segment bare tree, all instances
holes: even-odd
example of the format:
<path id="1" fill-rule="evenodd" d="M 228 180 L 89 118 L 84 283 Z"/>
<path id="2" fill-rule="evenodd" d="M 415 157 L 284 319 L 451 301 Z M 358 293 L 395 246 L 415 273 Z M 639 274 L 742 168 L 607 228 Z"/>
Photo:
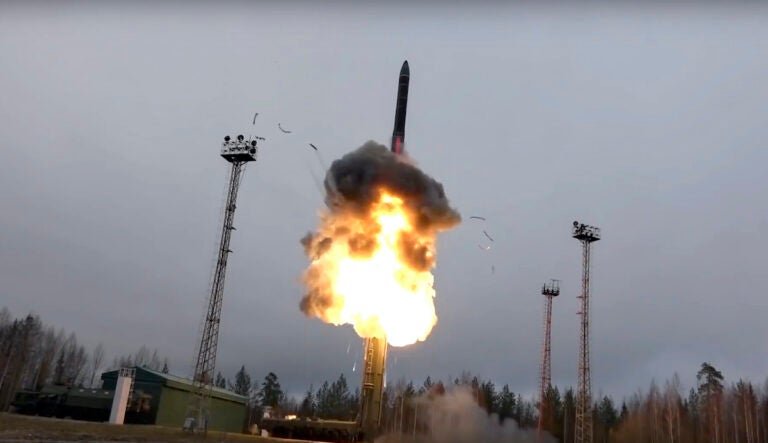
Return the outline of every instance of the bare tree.
<path id="1" fill-rule="evenodd" d="M 80 345 L 77 349 L 73 362 L 73 372 L 72 376 L 73 384 L 78 386 L 82 386 L 84 385 L 88 375 L 88 368 L 89 356 L 87 351 L 84 346 Z"/>
<path id="2" fill-rule="evenodd" d="M 136 353 L 121 356 L 114 358 L 113 362 L 109 369 L 119 369 L 119 368 L 136 366 L 145 367 L 156 371 L 160 371 L 167 366 L 167 358 L 162 358 L 156 348 L 150 355 L 150 351 L 146 346 L 142 345 Z"/>
<path id="3" fill-rule="evenodd" d="M 740 442 L 749 443 L 757 443 L 757 425 L 756 420 L 757 416 L 756 411 L 759 401 L 751 383 L 740 380 L 731 388 L 732 392 L 732 406 L 735 423 L 734 435 L 736 435 Z"/>
<path id="4" fill-rule="evenodd" d="M 675 443 L 680 441 L 680 426 L 680 405 L 681 401 L 680 390 L 680 383 L 679 376 L 675 374 L 672 380 L 666 382 L 664 394 L 665 423 L 667 427 L 668 443 Z"/>
<path id="5" fill-rule="evenodd" d="M 70 386 L 83 385 L 87 375 L 88 354 L 84 347 L 78 344 L 77 338 L 75 334 L 71 333 L 64 342 L 61 347 L 59 359 L 57 361 L 57 374 L 58 382 Z"/>
<path id="6" fill-rule="evenodd" d="M 143 344 L 134 356 L 133 361 L 134 366 L 144 366 L 148 364 L 150 360 L 149 351 Z"/>
<path id="7" fill-rule="evenodd" d="M 42 346 L 43 342 L 44 330 L 39 318 L 35 316 L 28 316 L 25 322 L 25 347 L 27 360 L 24 366 L 21 370 L 21 379 L 19 383 L 20 387 L 26 389 L 33 389 L 36 377 L 37 368 L 43 358 L 44 350 Z"/>
<path id="8" fill-rule="evenodd" d="M 660 440 L 659 435 L 661 428 L 660 423 L 661 411 L 662 407 L 661 402 L 661 395 L 655 380 L 652 380 L 647 400 L 649 412 L 651 437 L 651 443 L 658 443 Z"/>
<path id="9" fill-rule="evenodd" d="M 40 390 L 44 384 L 49 382 L 53 372 L 53 364 L 56 357 L 56 353 L 60 345 L 59 337 L 54 328 L 48 327 L 42 335 L 40 341 L 41 357 L 34 371 L 34 377 L 30 387 L 34 390 Z"/>
<path id="10" fill-rule="evenodd" d="M 157 371 L 161 370 L 162 366 L 162 363 L 156 348 L 155 351 L 154 349 L 147 365 L 150 369 Z"/>
<path id="11" fill-rule="evenodd" d="M 94 387 L 96 376 L 98 372 L 101 368 L 103 364 L 104 360 L 105 354 L 104 348 L 102 343 L 98 343 L 93 350 L 91 355 L 90 366 L 91 372 L 90 377 L 90 381 L 89 386 Z"/>
<path id="12" fill-rule="evenodd" d="M 15 393 L 21 386 L 27 371 L 30 360 L 34 353 L 41 326 L 39 319 L 30 313 L 23 320 L 14 320 L 11 324 L 4 327 L 0 331 L 0 354 L 4 363 L 0 369 L 0 411 L 5 410 L 10 403 Z"/>

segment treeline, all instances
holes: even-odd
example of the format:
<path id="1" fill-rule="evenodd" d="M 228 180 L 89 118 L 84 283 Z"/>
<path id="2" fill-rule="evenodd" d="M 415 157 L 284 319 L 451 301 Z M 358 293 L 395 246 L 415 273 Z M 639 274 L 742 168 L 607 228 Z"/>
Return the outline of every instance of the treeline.
<path id="1" fill-rule="evenodd" d="M 696 386 L 685 392 L 677 375 L 660 386 L 653 381 L 646 392 L 641 391 L 616 403 L 610 395 L 593 398 L 592 413 L 593 443 L 768 443 L 768 383 L 761 387 L 746 380 L 727 383 L 722 373 L 709 363 L 703 363 L 696 374 Z M 540 407 L 538 399 L 528 399 L 511 391 L 506 384 L 499 390 L 492 381 L 483 381 L 466 373 L 449 383 L 441 382 L 433 384 L 429 377 L 418 389 L 411 383 L 401 381 L 385 390 L 384 431 L 410 433 L 418 429 L 419 402 L 413 400 L 428 392 L 432 393 L 444 391 L 448 385 L 469 387 L 478 405 L 490 414 L 495 414 L 501 422 L 511 418 L 522 428 L 535 428 L 538 424 Z M 542 427 L 562 443 L 575 442 L 576 392 L 572 387 L 562 390 L 557 387 L 549 387 L 546 397 Z"/>
<path id="2" fill-rule="evenodd" d="M 277 374 L 270 372 L 260 385 L 252 384 L 250 376 L 243 366 L 234 377 L 234 381 L 227 380 L 218 372 L 215 385 L 249 398 L 250 423 L 258 423 L 264 412 L 280 417 L 295 415 L 299 417 L 344 420 L 355 420 L 360 408 L 361 394 L 358 382 L 354 382 L 355 388 L 351 389 L 346 378 L 342 373 L 335 381 L 325 381 L 317 388 L 311 385 L 300 400 L 289 397 L 282 391 Z M 383 394 L 382 422 L 385 430 L 394 431 L 401 430 L 405 432 L 413 427 L 418 420 L 415 400 L 429 392 L 439 391 L 449 384 L 471 388 L 479 405 L 491 413 L 497 414 L 500 420 L 512 419 L 524 426 L 535 426 L 537 422 L 537 403 L 511 391 L 507 384 L 497 391 L 492 381 L 482 381 L 466 372 L 448 383 L 441 381 L 433 382 L 429 376 L 420 386 L 403 379 L 387 386 Z"/>
<path id="3" fill-rule="evenodd" d="M 678 443 L 700 442 L 723 443 L 768 443 L 768 384 L 761 387 L 746 380 L 740 380 L 727 384 L 722 373 L 709 363 L 703 363 L 697 374 L 697 386 L 684 394 L 677 376 L 665 383 L 663 389 L 653 382 L 646 393 L 639 393 L 631 397 L 622 408 L 620 423 L 610 440 L 600 440 L 621 443 Z"/>
<path id="4" fill-rule="evenodd" d="M 646 392 L 641 391 L 617 403 L 610 395 L 593 398 L 592 414 L 593 443 L 768 443 L 768 383 L 760 388 L 746 379 L 727 384 L 722 373 L 709 363 L 703 363 L 696 375 L 696 386 L 685 392 L 677 375 L 660 386 L 653 381 Z M 522 428 L 534 428 L 538 425 L 540 407 L 538 399 L 525 399 L 521 395 L 512 393 L 506 384 L 499 391 L 493 383 L 465 374 L 450 383 L 456 386 L 466 386 L 471 390 L 478 405 L 490 414 L 495 414 L 501 422 L 511 418 Z M 428 392 L 433 393 L 443 391 L 450 385 L 441 381 L 435 386 L 428 377 L 420 388 L 415 389 L 413 383 L 400 382 L 386 391 L 384 423 L 386 431 L 410 433 L 418 429 L 418 402 L 412 400 Z M 545 397 L 543 428 L 562 443 L 575 442 L 576 394 L 573 388 L 563 390 L 550 386 Z"/>
<path id="5" fill-rule="evenodd" d="M 116 356 L 110 365 L 105 362 L 106 354 L 103 344 L 97 344 L 93 349 L 89 350 L 79 343 L 76 335 L 43 323 L 37 315 L 31 314 L 21 318 L 13 318 L 9 310 L 4 307 L 0 310 L 0 411 L 5 411 L 18 390 L 39 390 L 44 386 L 50 384 L 85 387 L 100 386 L 100 375 L 102 371 L 137 365 L 149 367 L 151 369 L 168 371 L 167 358 L 161 358 L 156 350 L 151 352 L 143 345 L 136 353 L 123 356 Z"/>
<path id="6" fill-rule="evenodd" d="M 506 384 L 499 389 L 492 380 L 483 380 L 469 372 L 463 372 L 460 376 L 450 380 L 440 380 L 434 381 L 429 375 L 420 385 L 416 385 L 411 381 L 399 380 L 393 385 L 388 385 L 384 393 L 384 406 L 382 412 L 382 425 L 385 432 L 410 434 L 416 431 L 421 432 L 421 427 L 423 423 L 424 408 L 419 405 L 418 399 L 423 399 L 427 394 L 434 395 L 441 395 L 452 386 L 465 388 L 471 392 L 477 405 L 489 414 L 494 414 L 500 422 L 510 419 L 517 423 L 522 427 L 535 427 L 538 419 L 537 410 L 538 402 L 533 399 L 526 399 L 521 393 L 516 393 Z"/>
<path id="7" fill-rule="evenodd" d="M 761 388 L 744 379 L 727 385 L 721 372 L 708 363 L 703 363 L 697 374 L 697 385 L 685 393 L 677 375 L 660 386 L 653 381 L 646 392 L 640 391 L 617 403 L 610 395 L 593 399 L 592 413 L 593 443 L 768 443 L 768 383 Z M 493 382 L 464 373 L 453 380 L 435 382 L 429 377 L 419 385 L 402 379 L 385 387 L 382 423 L 385 432 L 400 432 L 408 434 L 423 431 L 423 418 L 419 419 L 420 400 L 427 394 L 439 394 L 452 386 L 463 386 L 472 392 L 479 407 L 496 416 L 500 422 L 512 419 L 522 428 L 534 428 L 539 424 L 539 399 L 525 398 L 505 385 L 498 389 Z M 280 388 L 277 375 L 270 373 L 258 387 L 251 388 L 250 379 L 243 366 L 229 388 L 250 398 L 251 423 L 257 423 L 266 407 L 279 416 L 294 414 L 300 417 L 347 420 L 354 420 L 359 409 L 360 399 L 359 387 L 351 391 L 343 374 L 334 382 L 326 381 L 316 390 L 311 385 L 300 402 L 287 397 Z M 547 414 L 542 418 L 543 428 L 562 443 L 575 443 L 576 393 L 572 387 L 563 390 L 551 386 L 545 398 Z"/>
<path id="8" fill-rule="evenodd" d="M 336 380 L 330 383 L 326 381 L 316 391 L 311 385 L 300 402 L 286 394 L 281 387 L 278 376 L 272 372 L 268 373 L 260 383 L 254 383 L 243 365 L 240 370 L 236 373 L 233 380 L 227 379 L 219 372 L 214 380 L 217 388 L 225 389 L 248 398 L 249 423 L 259 423 L 265 412 L 273 416 L 297 415 L 303 417 L 320 417 L 328 419 L 353 420 L 358 412 L 360 401 L 360 391 L 358 387 L 352 392 L 343 374 Z"/>
<path id="9" fill-rule="evenodd" d="M 618 402 L 608 395 L 593 399 L 592 418 L 594 443 L 768 443 L 768 384 L 760 386 L 745 380 L 727 383 L 722 373 L 709 363 L 703 363 L 696 375 L 697 385 L 685 392 L 677 375 L 662 385 L 652 382 L 650 387 Z M 99 385 L 101 371 L 137 365 L 168 373 L 168 360 L 142 346 L 136 353 L 116 357 L 107 365 L 104 347 L 100 344 L 89 350 L 79 343 L 75 334 L 45 324 L 34 314 L 14 319 L 7 308 L 0 310 L 0 411 L 5 411 L 18 390 L 38 390 L 48 384 L 88 387 Z M 512 419 L 524 428 L 536 428 L 539 418 L 539 399 L 525 398 L 505 385 L 499 388 L 491 381 L 465 373 L 452 380 L 433 381 L 429 376 L 421 385 L 402 379 L 385 388 L 382 422 L 385 431 L 411 433 L 419 427 L 419 399 L 427 393 L 438 393 L 452 386 L 464 386 L 471 390 L 479 407 L 503 420 Z M 215 382 L 216 386 L 248 397 L 249 423 L 258 423 L 265 412 L 278 416 L 295 415 L 302 417 L 347 420 L 356 419 L 360 404 L 359 383 L 355 379 L 352 390 L 343 374 L 333 381 L 325 381 L 318 387 L 310 386 L 300 401 L 285 394 L 276 374 L 271 372 L 255 384 L 243 366 L 230 381 L 218 373 Z M 549 387 L 542 427 L 562 443 L 573 443 L 575 439 L 576 401 L 574 388 Z"/>

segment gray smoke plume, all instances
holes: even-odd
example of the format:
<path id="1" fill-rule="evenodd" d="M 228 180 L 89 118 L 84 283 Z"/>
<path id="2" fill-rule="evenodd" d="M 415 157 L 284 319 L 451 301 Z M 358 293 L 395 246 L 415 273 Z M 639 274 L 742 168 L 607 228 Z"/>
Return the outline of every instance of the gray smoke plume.
<path id="1" fill-rule="evenodd" d="M 409 206 L 417 210 L 418 218 L 414 227 L 420 230 L 442 230 L 451 228 L 460 222 L 460 216 L 449 204 L 442 185 L 400 156 L 396 156 L 385 146 L 369 140 L 363 146 L 333 162 L 326 176 L 325 185 L 327 194 L 326 202 L 332 209 L 341 205 L 344 209 L 357 211 L 363 214 L 367 214 L 371 204 L 377 200 L 379 189 L 383 188 L 404 199 Z"/>
<path id="2" fill-rule="evenodd" d="M 425 395 L 417 399 L 420 429 L 427 430 L 415 436 L 405 436 L 401 434 L 386 435 L 376 439 L 376 443 L 535 443 L 555 443 L 556 439 L 544 432 L 539 441 L 536 430 L 522 429 L 512 420 L 508 419 L 500 423 L 497 415 L 488 413 L 477 404 L 471 390 L 466 387 L 457 387 L 440 396 Z"/>

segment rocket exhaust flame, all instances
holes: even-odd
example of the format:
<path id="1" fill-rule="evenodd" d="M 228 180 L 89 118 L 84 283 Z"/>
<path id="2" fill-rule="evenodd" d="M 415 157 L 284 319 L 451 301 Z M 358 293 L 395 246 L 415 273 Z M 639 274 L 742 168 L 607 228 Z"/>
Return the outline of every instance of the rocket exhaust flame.
<path id="1" fill-rule="evenodd" d="M 460 216 L 449 204 L 441 184 L 393 153 L 385 146 L 369 141 L 360 148 L 335 161 L 328 172 L 325 181 L 327 210 L 322 213 L 318 231 L 302 238 L 306 253 L 312 261 L 303 278 L 307 291 L 300 304 L 301 310 L 307 315 L 335 325 L 351 324 L 359 336 L 386 338 L 391 346 L 405 346 L 426 339 L 437 321 L 434 303 L 435 294 L 431 270 L 435 265 L 435 242 L 437 233 L 451 228 L 460 222 Z"/>

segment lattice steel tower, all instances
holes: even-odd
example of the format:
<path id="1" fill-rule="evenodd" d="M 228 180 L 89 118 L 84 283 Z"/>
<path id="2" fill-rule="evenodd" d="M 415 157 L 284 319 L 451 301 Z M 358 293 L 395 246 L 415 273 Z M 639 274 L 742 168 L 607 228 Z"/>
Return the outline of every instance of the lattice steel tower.
<path id="1" fill-rule="evenodd" d="M 213 384 L 225 279 L 228 256 L 232 251 L 230 247 L 231 232 L 235 229 L 233 224 L 237 195 L 246 164 L 256 160 L 257 148 L 257 140 L 264 140 L 259 136 L 246 141 L 243 135 L 238 135 L 235 141 L 228 136 L 224 137 L 221 150 L 221 156 L 231 164 L 227 196 L 224 211 L 224 220 L 221 233 L 216 265 L 213 277 L 197 355 L 193 379 L 195 392 L 190 409 L 190 416 L 197 420 L 197 426 L 207 430 L 208 421 L 210 417 L 209 405 L 210 395 Z"/>
<path id="2" fill-rule="evenodd" d="M 558 296 L 560 292 L 559 284 L 559 280 L 553 279 L 542 287 L 541 294 L 545 296 L 543 329 L 544 331 L 540 372 L 539 389 L 539 408 L 538 435 L 541 439 L 541 434 L 547 417 L 551 413 L 548 398 L 548 393 L 551 386 L 551 328 L 552 306 L 553 298 Z"/>
<path id="3" fill-rule="evenodd" d="M 600 240 L 600 228 L 573 221 L 572 237 L 578 239 L 582 244 L 583 262 L 582 283 L 582 292 L 579 297 L 581 304 L 579 313 L 581 317 L 581 334 L 579 346 L 578 382 L 577 391 L 575 443 L 593 443 L 591 404 L 591 382 L 590 365 L 589 332 L 590 325 L 589 320 L 589 313 L 590 263 L 591 243 Z"/>

